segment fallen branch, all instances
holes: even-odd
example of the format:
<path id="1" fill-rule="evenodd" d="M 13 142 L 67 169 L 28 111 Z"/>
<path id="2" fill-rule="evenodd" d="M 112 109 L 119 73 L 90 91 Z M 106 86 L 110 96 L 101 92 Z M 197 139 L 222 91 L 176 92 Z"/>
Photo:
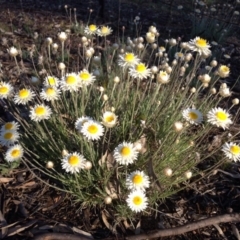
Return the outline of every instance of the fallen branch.
<path id="1" fill-rule="evenodd" d="M 208 226 L 221 223 L 232 222 L 239 222 L 240 220 L 240 213 L 236 213 L 234 214 L 226 214 L 205 219 L 186 224 L 181 226 L 169 229 L 160 230 L 153 233 L 145 234 L 141 234 L 133 236 L 130 236 L 125 239 L 129 240 L 140 240 L 156 238 L 161 237 L 169 236 L 178 235 Z"/>
<path id="2" fill-rule="evenodd" d="M 89 237 L 76 235 L 72 234 L 60 233 L 43 233 L 45 234 L 41 234 L 33 238 L 35 239 L 32 240 L 90 240 L 94 238 Z"/>

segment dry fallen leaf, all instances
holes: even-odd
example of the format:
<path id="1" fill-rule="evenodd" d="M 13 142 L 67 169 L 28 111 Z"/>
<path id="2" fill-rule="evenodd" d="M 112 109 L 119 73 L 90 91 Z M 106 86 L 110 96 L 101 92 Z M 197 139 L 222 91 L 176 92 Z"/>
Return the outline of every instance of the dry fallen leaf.
<path id="1" fill-rule="evenodd" d="M 104 212 L 102 210 L 102 215 L 101 213 L 102 219 L 105 225 L 111 232 L 115 234 L 116 232 L 116 228 L 109 223 L 106 216 Z"/>
<path id="2" fill-rule="evenodd" d="M 106 164 L 108 170 L 109 170 L 114 167 L 115 161 L 113 157 L 113 154 L 108 152 L 107 150 L 105 153 L 98 162 L 100 166 L 104 166 L 102 165 Z"/>
<path id="3" fill-rule="evenodd" d="M 7 183 L 13 180 L 15 178 L 10 178 L 0 177 L 0 183 Z"/>

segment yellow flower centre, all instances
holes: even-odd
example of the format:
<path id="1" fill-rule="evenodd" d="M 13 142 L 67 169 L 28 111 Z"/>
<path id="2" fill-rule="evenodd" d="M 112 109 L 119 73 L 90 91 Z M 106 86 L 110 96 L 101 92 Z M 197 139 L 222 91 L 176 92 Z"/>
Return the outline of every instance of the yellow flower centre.
<path id="1" fill-rule="evenodd" d="M 107 122 L 111 122 L 114 121 L 114 116 L 110 115 L 106 117 L 105 118 L 106 123 Z"/>
<path id="2" fill-rule="evenodd" d="M 189 112 L 189 114 L 188 115 L 191 120 L 195 120 L 199 117 L 198 116 L 195 112 Z"/>
<path id="3" fill-rule="evenodd" d="M 41 107 L 37 107 L 35 110 L 36 115 L 39 115 L 40 116 L 45 114 L 46 113 L 46 109 L 44 107 L 40 106 Z"/>
<path id="4" fill-rule="evenodd" d="M 226 121 L 228 119 L 228 115 L 224 112 L 220 111 L 215 114 L 217 115 L 215 115 L 218 120 L 222 121 Z"/>
<path id="5" fill-rule="evenodd" d="M 207 45 L 207 41 L 205 39 L 199 38 L 200 39 L 196 40 L 196 45 L 199 47 L 206 47 Z"/>
<path id="6" fill-rule="evenodd" d="M 240 154 L 240 147 L 236 145 L 234 145 L 230 147 L 230 150 L 232 154 L 236 155 Z"/>
<path id="7" fill-rule="evenodd" d="M 126 53 L 125 58 L 124 58 L 126 62 L 133 62 L 135 58 L 133 53 Z"/>
<path id="8" fill-rule="evenodd" d="M 49 85 L 55 85 L 56 83 L 55 78 L 51 77 L 48 77 L 48 81 Z"/>
<path id="9" fill-rule="evenodd" d="M 101 31 L 103 34 L 107 34 L 109 31 L 110 30 L 106 27 L 104 25 L 101 29 Z"/>
<path id="10" fill-rule="evenodd" d="M 11 156 L 15 158 L 19 157 L 20 155 L 20 150 L 19 149 L 15 149 L 11 152 Z"/>
<path id="11" fill-rule="evenodd" d="M 77 80 L 75 76 L 67 76 L 66 81 L 67 84 L 71 85 L 75 84 Z"/>
<path id="12" fill-rule="evenodd" d="M 141 197 L 137 196 L 136 195 L 133 199 L 133 203 L 136 205 L 141 205 L 143 201 L 143 199 Z"/>
<path id="13" fill-rule="evenodd" d="M 125 156 L 129 156 L 131 152 L 131 149 L 130 148 L 126 146 L 127 147 L 123 147 L 122 146 L 121 153 L 125 158 Z"/>
<path id="14" fill-rule="evenodd" d="M 19 91 L 19 97 L 23 99 L 28 97 L 30 93 L 29 90 L 25 89 L 23 89 Z"/>
<path id="15" fill-rule="evenodd" d="M 141 184 L 143 181 L 143 177 L 140 175 L 135 175 L 132 180 L 134 184 Z"/>
<path id="16" fill-rule="evenodd" d="M 146 66 L 143 64 L 138 64 L 136 67 L 137 72 L 140 72 L 141 73 L 145 71 L 146 70 Z"/>
<path id="17" fill-rule="evenodd" d="M 92 134 L 93 134 L 97 133 L 98 129 L 99 128 L 95 125 L 90 125 L 88 128 L 88 132 Z"/>
<path id="18" fill-rule="evenodd" d="M 220 72 L 221 71 L 225 73 L 228 73 L 229 71 L 229 67 L 228 67 L 224 65 L 223 64 L 220 68 Z"/>
<path id="19" fill-rule="evenodd" d="M 80 160 L 78 156 L 75 156 L 73 155 L 68 158 L 68 162 L 71 166 L 75 166 L 79 164 Z"/>
<path id="20" fill-rule="evenodd" d="M 6 123 L 4 126 L 5 129 L 7 130 L 11 130 L 13 128 L 13 124 L 11 123 Z"/>
<path id="21" fill-rule="evenodd" d="M 55 90 L 53 88 L 49 88 L 46 90 L 46 94 L 49 95 L 54 95 L 55 94 Z"/>
<path id="22" fill-rule="evenodd" d="M 96 31 L 97 28 L 95 24 L 94 26 L 93 24 L 89 26 L 89 30 L 93 32 Z"/>
<path id="23" fill-rule="evenodd" d="M 9 89 L 7 88 L 9 87 L 4 86 L 0 87 L 0 94 L 4 94 L 8 93 Z"/>
<path id="24" fill-rule="evenodd" d="M 83 72 L 80 74 L 80 78 L 84 81 L 86 81 L 90 79 L 90 74 L 87 72 Z"/>
<path id="25" fill-rule="evenodd" d="M 13 138 L 13 133 L 9 132 L 8 132 L 4 134 L 4 139 L 9 140 Z"/>
<path id="26" fill-rule="evenodd" d="M 162 77 L 166 77 L 167 75 L 167 73 L 165 72 L 161 72 L 160 75 Z"/>

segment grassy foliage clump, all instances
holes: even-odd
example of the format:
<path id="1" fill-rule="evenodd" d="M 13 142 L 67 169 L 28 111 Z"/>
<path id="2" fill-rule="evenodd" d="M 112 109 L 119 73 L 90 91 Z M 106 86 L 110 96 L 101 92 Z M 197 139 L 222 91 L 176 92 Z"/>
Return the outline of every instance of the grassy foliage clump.
<path id="1" fill-rule="evenodd" d="M 22 162 L 35 173 L 41 171 L 43 182 L 48 176 L 55 183 L 54 187 L 70 193 L 84 206 L 103 206 L 108 203 L 114 214 L 124 217 L 131 217 L 137 212 L 151 213 L 160 201 L 188 185 L 191 177 L 196 179 L 209 173 L 215 168 L 229 159 L 236 161 L 240 159 L 240 147 L 234 140 L 236 135 L 229 130 L 239 114 L 236 109 L 238 98 L 226 107 L 221 106 L 221 99 L 231 96 L 231 92 L 226 84 L 221 84 L 220 79 L 228 77 L 230 70 L 226 65 L 218 65 L 217 61 L 211 59 L 210 46 L 206 40 L 198 37 L 188 42 L 172 39 L 161 43 L 157 29 L 151 26 L 145 36 L 132 39 L 123 36 L 115 42 L 112 41 L 112 29 L 107 26 L 90 25 L 76 25 L 74 34 L 70 31 L 59 33 L 54 40 L 48 36 L 41 49 L 35 49 L 29 53 L 35 74 L 30 81 L 24 81 L 14 85 L 6 79 L 2 79 L 0 87 L 0 97 L 14 117 L 12 121 L 3 120 L 0 142 L 5 148 L 5 160 L 10 165 Z M 19 64 L 19 49 L 10 46 L 8 52 L 15 60 L 20 75 L 24 73 Z M 212 167 L 205 168 L 200 164 L 210 161 Z M 71 46 L 78 42 L 76 47 Z"/>

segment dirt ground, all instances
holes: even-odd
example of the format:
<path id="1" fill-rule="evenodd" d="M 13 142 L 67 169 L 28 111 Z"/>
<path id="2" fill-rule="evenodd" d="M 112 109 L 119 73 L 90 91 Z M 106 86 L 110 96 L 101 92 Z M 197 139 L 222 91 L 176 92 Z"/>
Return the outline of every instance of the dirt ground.
<path id="1" fill-rule="evenodd" d="M 45 240 L 62 239 L 124 239 L 128 236 L 139 232 L 148 233 L 156 230 L 175 227 L 201 219 L 226 213 L 240 213 L 240 163 L 229 164 L 223 169 L 216 170 L 213 175 L 196 182 L 188 188 L 182 191 L 163 202 L 159 203 L 159 211 L 155 216 L 138 218 L 134 224 L 135 230 L 127 220 L 116 220 L 108 209 L 92 208 L 82 208 L 70 196 L 52 188 L 40 181 L 43 177 L 38 172 L 32 173 L 22 165 L 8 173 L 4 173 L 4 168 L 1 167 L 0 182 L 0 239 L 18 240 L 31 239 Z M 56 38 L 56 33 L 68 26 L 73 19 L 69 19 L 64 8 L 65 2 L 60 0 L 52 4 L 45 1 L 6 1 L 0 0 L 1 7 L 0 12 L 0 41 L 4 38 L 10 38 L 9 43 L 17 39 L 23 49 L 27 49 L 33 44 L 32 35 L 35 31 L 44 38 L 49 37 Z M 175 37 L 182 35 L 183 39 L 189 30 L 188 19 L 169 20 L 166 13 L 160 15 L 153 6 L 145 5 L 140 6 L 132 3 L 122 2 L 120 13 L 118 9 L 117 1 L 107 1 L 107 13 L 105 19 L 114 28 L 115 34 L 123 24 L 131 30 L 133 20 L 136 15 L 141 16 L 143 30 L 154 23 L 161 29 L 164 37 L 170 35 L 165 26 L 172 26 L 171 36 Z M 239 239 L 236 229 L 240 229 L 240 224 L 231 222 L 202 228 L 182 235 L 162 238 L 168 240 L 185 240 L 189 239 L 200 240 L 226 239 L 231 240 Z M 88 16 L 87 12 L 91 7 L 97 14 L 93 17 L 94 21 L 104 21 L 99 15 L 99 8 L 98 1 L 82 1 L 72 0 L 67 2 L 69 6 L 76 7 L 79 20 L 87 21 Z M 234 48 L 233 58 L 230 63 L 232 67 L 232 78 L 236 80 L 240 70 L 240 41 L 236 34 L 227 39 L 224 46 L 230 51 Z M 6 51 L 6 46 L 0 43 L 0 63 L 2 69 L 7 69 L 9 73 L 14 75 L 15 68 Z M 0 112 L 2 117 L 9 118 L 1 105 Z M 235 88 L 234 94 L 239 97 L 239 89 Z M 0 154 L 0 167 L 5 162 Z M 51 234 L 46 238 L 40 236 L 46 233 Z M 31 64 L 26 61 L 25 65 L 31 69 Z M 54 237 L 54 233 L 61 233 L 61 236 Z M 117 232 L 112 232 L 114 224 Z M 63 233 L 74 234 L 69 237 Z M 129 22 L 129 15 L 132 20 Z"/>

